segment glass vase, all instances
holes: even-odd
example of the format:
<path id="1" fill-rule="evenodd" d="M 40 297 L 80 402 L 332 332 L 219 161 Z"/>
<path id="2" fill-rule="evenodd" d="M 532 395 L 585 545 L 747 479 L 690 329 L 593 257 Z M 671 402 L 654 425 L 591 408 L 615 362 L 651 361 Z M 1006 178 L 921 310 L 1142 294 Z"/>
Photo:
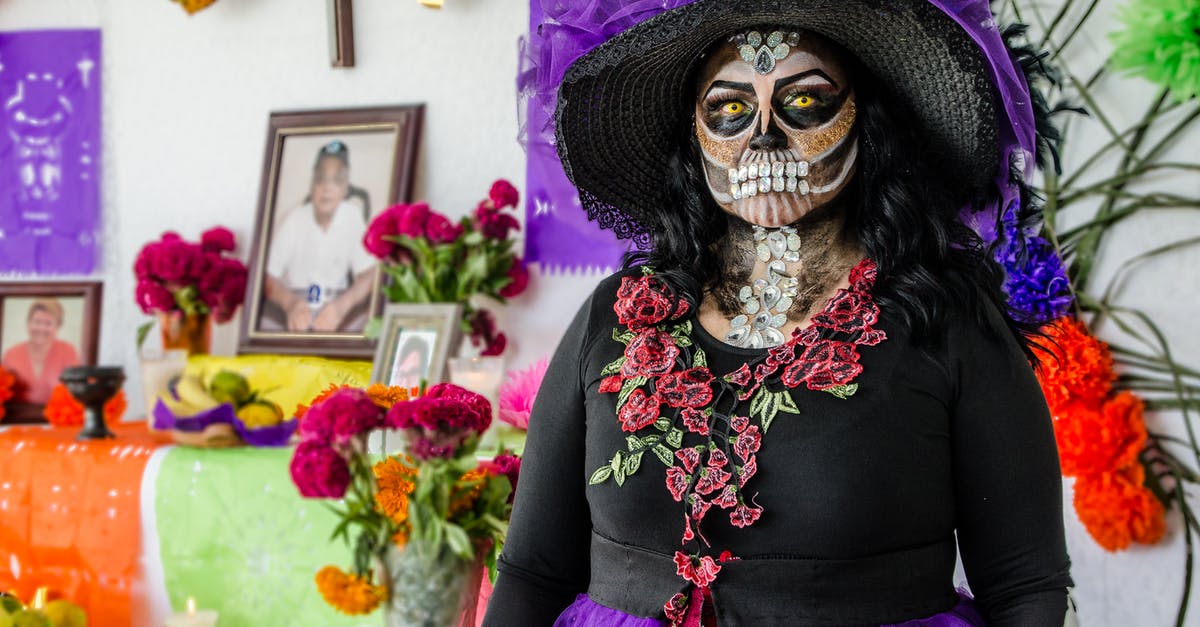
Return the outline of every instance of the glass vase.
<path id="1" fill-rule="evenodd" d="M 425 542 L 409 542 L 403 550 L 394 549 L 388 553 L 387 565 L 390 598 L 384 609 L 386 627 L 472 627 L 476 625 L 476 608 L 482 573 L 482 562 L 478 559 L 464 559 L 454 554 L 445 544 L 435 545 Z"/>
<path id="2" fill-rule="evenodd" d="M 211 333 L 212 325 L 208 314 L 186 314 L 180 311 L 159 313 L 159 319 L 163 350 L 181 349 L 186 351 L 188 355 L 207 355 L 211 349 Z"/>

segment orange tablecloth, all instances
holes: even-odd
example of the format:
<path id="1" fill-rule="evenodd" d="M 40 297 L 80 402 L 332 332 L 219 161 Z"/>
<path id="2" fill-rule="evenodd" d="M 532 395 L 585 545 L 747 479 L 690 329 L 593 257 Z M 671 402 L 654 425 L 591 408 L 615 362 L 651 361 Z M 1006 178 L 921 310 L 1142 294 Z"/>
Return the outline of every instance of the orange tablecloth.
<path id="1" fill-rule="evenodd" d="M 79 428 L 13 427 L 0 432 L 0 590 L 13 590 L 27 602 L 38 586 L 49 586 L 53 596 L 67 597 L 86 609 L 91 625 L 129 625 L 139 575 L 140 531 L 140 489 L 146 463 L 156 448 L 171 442 L 168 435 L 148 433 L 143 423 L 113 426 L 117 439 L 75 442 Z"/>

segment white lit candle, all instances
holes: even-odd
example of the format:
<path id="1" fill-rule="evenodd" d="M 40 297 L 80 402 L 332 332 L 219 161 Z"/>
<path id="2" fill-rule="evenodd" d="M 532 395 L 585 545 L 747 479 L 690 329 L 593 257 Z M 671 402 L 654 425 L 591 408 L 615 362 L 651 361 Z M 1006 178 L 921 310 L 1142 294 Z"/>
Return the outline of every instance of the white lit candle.
<path id="1" fill-rule="evenodd" d="M 165 627 L 216 627 L 218 619 L 218 612 L 214 610 L 197 610 L 195 598 L 188 596 L 186 607 L 186 612 L 173 614 L 166 619 Z"/>

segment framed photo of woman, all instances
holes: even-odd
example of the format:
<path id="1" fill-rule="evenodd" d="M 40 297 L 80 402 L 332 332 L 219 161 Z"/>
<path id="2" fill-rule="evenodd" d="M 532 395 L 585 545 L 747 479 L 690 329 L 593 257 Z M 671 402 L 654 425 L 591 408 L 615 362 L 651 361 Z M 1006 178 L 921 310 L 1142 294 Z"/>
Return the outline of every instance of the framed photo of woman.
<path id="1" fill-rule="evenodd" d="M 370 358 L 374 344 L 363 334 L 368 321 L 383 309 L 376 261 L 361 243 L 370 220 L 389 205 L 410 200 L 423 113 L 423 104 L 390 107 L 274 113 L 270 116 L 254 239 L 250 261 L 250 276 L 238 352 L 273 352 L 314 354 L 327 356 Z"/>
<path id="2" fill-rule="evenodd" d="M 0 366 L 13 377 L 12 396 L 6 401 L 3 423 L 42 422 L 42 409 L 65 368 L 81 365 L 95 365 L 97 356 L 102 283 L 97 282 L 0 282 Z"/>
<path id="3" fill-rule="evenodd" d="M 429 386 L 445 381 L 447 359 L 457 347 L 461 338 L 460 323 L 463 309 L 457 304 L 389 304 L 384 312 L 383 323 L 372 372 L 372 382 L 409 389 L 416 387 Z"/>

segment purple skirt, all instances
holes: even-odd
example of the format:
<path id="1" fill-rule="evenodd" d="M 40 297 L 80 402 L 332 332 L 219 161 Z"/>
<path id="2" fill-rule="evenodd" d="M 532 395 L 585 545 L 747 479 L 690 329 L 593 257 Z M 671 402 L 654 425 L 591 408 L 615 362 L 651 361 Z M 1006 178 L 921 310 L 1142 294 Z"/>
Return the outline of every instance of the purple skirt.
<path id="1" fill-rule="evenodd" d="M 554 623 L 554 627 L 663 627 L 669 624 L 665 620 L 637 617 L 599 604 L 593 601 L 585 594 L 579 594 L 574 603 L 565 610 Z M 879 627 L 986 627 L 986 624 L 976 609 L 970 597 L 960 590 L 960 601 L 953 609 L 932 616 Z"/>

